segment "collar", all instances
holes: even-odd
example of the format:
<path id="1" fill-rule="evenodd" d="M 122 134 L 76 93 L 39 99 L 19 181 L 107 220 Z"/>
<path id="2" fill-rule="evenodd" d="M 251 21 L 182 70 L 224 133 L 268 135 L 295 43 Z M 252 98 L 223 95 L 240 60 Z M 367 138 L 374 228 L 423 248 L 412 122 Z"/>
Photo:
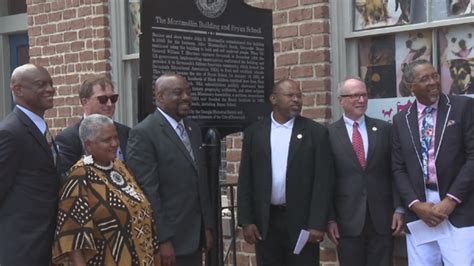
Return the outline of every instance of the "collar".
<path id="1" fill-rule="evenodd" d="M 285 123 L 283 124 L 281 124 L 275 120 L 273 116 L 273 112 L 272 112 L 270 117 L 271 117 L 272 124 L 272 128 L 284 127 L 290 129 L 292 129 L 294 124 L 295 118 L 295 117 L 292 118 Z"/>
<path id="2" fill-rule="evenodd" d="M 417 105 L 417 112 L 418 114 L 422 114 L 423 112 L 427 106 L 428 105 L 425 105 L 421 103 L 417 100 L 416 99 Z M 439 98 L 436 102 L 431 105 L 429 105 L 435 109 L 433 110 L 438 110 L 438 108 Z M 441 95 L 440 96 L 441 98 Z"/>
<path id="3" fill-rule="evenodd" d="M 178 123 L 183 123 L 183 120 L 177 121 L 173 118 L 167 114 L 162 110 L 158 107 L 157 106 L 157 110 L 160 111 L 160 112 L 166 119 L 170 124 L 174 130 L 175 128 L 176 130 Z M 183 125 L 184 127 L 184 124 Z"/>
<path id="4" fill-rule="evenodd" d="M 365 115 L 364 115 L 358 119 L 357 120 L 353 120 L 349 118 L 343 114 L 343 119 L 346 126 L 350 126 L 352 129 L 354 122 L 357 122 L 359 124 L 359 128 L 364 127 L 365 125 Z"/>
<path id="5" fill-rule="evenodd" d="M 28 109 L 22 106 L 17 104 L 16 107 L 18 108 L 35 124 L 42 134 L 46 131 L 47 125 L 44 119 L 36 114 L 32 112 Z"/>

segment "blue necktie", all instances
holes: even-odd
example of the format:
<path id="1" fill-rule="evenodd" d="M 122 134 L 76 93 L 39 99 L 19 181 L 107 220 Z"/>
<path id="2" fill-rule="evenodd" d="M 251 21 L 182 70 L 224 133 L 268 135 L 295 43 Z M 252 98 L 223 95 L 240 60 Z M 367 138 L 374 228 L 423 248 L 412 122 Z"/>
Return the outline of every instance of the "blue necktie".
<path id="1" fill-rule="evenodd" d="M 428 158 L 429 154 L 428 153 L 431 145 L 431 141 L 433 137 L 433 120 L 432 113 L 434 109 L 430 106 L 429 106 L 425 108 L 423 112 L 425 115 L 422 122 L 421 137 L 421 148 L 423 168 L 423 174 L 425 181 L 428 181 L 429 177 L 428 164 Z"/>

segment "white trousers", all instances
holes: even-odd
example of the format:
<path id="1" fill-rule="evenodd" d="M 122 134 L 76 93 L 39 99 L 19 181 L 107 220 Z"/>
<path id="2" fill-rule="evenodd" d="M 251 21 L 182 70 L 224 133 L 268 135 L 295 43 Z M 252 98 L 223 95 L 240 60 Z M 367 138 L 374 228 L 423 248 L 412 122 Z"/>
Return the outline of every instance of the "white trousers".
<path id="1" fill-rule="evenodd" d="M 454 227 L 448 220 L 449 234 L 449 238 L 423 244 L 416 245 L 412 235 L 407 233 L 406 237 L 409 266 L 474 266 L 474 226 L 459 228 Z M 440 202 L 439 192 L 426 189 L 427 202 L 431 202 L 436 203 Z"/>

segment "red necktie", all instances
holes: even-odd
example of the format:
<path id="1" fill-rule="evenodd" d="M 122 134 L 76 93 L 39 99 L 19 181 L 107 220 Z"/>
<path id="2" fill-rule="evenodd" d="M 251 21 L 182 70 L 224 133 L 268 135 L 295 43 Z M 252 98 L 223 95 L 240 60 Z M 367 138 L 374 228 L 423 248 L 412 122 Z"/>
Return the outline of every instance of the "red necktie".
<path id="1" fill-rule="evenodd" d="M 362 137 L 358 129 L 360 125 L 356 122 L 354 122 L 353 127 L 352 142 L 353 148 L 357 156 L 359 161 L 362 168 L 363 169 L 365 169 L 366 163 L 364 148 Z"/>

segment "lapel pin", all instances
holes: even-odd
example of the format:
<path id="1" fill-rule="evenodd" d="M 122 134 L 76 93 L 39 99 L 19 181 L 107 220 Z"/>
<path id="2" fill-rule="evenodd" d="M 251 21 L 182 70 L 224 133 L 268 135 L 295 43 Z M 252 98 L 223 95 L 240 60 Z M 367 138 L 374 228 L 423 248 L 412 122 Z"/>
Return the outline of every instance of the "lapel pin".
<path id="1" fill-rule="evenodd" d="M 374 131 L 374 132 L 378 130 L 377 127 L 373 126 L 375 127 L 372 127 L 372 131 Z"/>
<path id="2" fill-rule="evenodd" d="M 297 137 L 297 139 L 302 139 L 303 135 L 302 134 L 298 134 Z"/>
<path id="3" fill-rule="evenodd" d="M 192 129 L 189 125 L 188 127 L 188 130 L 191 131 L 192 131 Z"/>

